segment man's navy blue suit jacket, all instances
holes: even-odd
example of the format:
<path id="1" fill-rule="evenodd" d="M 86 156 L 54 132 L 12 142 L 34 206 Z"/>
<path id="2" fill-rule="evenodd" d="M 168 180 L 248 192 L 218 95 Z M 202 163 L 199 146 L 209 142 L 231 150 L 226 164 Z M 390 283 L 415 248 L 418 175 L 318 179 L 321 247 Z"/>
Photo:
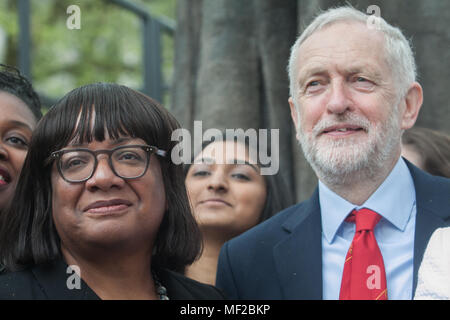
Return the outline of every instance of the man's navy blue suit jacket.
<path id="1" fill-rule="evenodd" d="M 322 299 L 322 245 L 321 218 L 318 192 L 318 187 L 309 200 L 293 206 L 284 210 L 273 217 L 239 236 L 225 243 L 220 252 L 216 286 L 223 290 L 228 299 L 305 299 L 318 300 Z M 414 182 L 416 193 L 416 205 L 417 211 L 415 227 L 413 281 L 413 293 L 416 289 L 418 271 L 428 242 L 435 229 L 450 225 L 450 179 L 429 175 L 406 161 Z"/>

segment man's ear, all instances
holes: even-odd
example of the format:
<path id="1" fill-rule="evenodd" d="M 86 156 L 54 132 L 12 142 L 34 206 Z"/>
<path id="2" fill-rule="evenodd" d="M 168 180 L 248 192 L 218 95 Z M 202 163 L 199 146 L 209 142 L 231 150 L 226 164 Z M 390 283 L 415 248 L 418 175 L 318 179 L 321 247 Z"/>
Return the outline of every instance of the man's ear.
<path id="1" fill-rule="evenodd" d="M 405 130 L 410 128 L 414 125 L 416 121 L 421 107 L 423 102 L 423 90 L 420 84 L 416 82 L 414 82 L 408 91 L 404 99 L 405 107 L 402 114 L 401 119 L 401 129 Z"/>
<path id="2" fill-rule="evenodd" d="M 299 121 L 298 117 L 298 113 L 292 97 L 289 97 L 288 101 L 290 106 L 291 116 L 291 117 L 293 121 L 295 126 L 295 130 L 297 131 L 298 125 L 298 121 Z"/>

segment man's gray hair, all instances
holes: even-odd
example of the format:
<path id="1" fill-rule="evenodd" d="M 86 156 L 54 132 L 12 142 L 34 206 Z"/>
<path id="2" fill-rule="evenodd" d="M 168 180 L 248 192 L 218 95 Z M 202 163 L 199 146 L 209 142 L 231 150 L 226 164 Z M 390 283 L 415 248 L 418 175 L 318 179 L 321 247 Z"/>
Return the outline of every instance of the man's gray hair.
<path id="1" fill-rule="evenodd" d="M 350 6 L 333 8 L 319 14 L 302 33 L 291 48 L 291 52 L 288 67 L 288 71 L 290 83 L 290 95 L 296 103 L 296 95 L 298 91 L 297 74 L 299 61 L 298 61 L 298 52 L 302 43 L 315 32 L 320 30 L 325 27 L 337 22 L 350 21 L 361 22 L 366 24 L 375 28 L 384 34 L 386 58 L 389 67 L 397 81 L 397 91 L 400 97 L 405 96 L 411 84 L 416 81 L 416 66 L 412 49 L 410 44 L 403 34 L 400 29 L 389 24 L 381 17 L 373 17 L 375 24 L 367 23 L 370 16 L 363 13 Z"/>

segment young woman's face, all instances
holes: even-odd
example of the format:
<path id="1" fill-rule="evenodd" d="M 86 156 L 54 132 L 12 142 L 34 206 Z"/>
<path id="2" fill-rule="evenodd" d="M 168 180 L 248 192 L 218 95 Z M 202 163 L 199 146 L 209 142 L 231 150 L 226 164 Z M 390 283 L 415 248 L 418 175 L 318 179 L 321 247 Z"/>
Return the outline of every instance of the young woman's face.
<path id="1" fill-rule="evenodd" d="M 84 182 L 69 182 L 63 179 L 57 167 L 57 161 L 53 164 L 51 177 L 52 191 L 52 209 L 54 222 L 61 240 L 61 246 L 63 253 L 68 251 L 72 254 L 78 250 L 100 248 L 108 248 L 112 254 L 115 250 L 122 250 L 132 254 L 132 250 L 149 249 L 151 255 L 151 248 L 166 209 L 166 199 L 162 173 L 158 157 L 152 153 L 147 170 L 143 176 L 135 179 L 125 179 L 120 177 L 113 172 L 108 162 L 108 156 L 105 152 L 97 155 L 98 164 L 92 176 Z M 147 145 L 144 140 L 138 138 L 122 137 L 118 140 L 112 140 L 107 135 L 105 140 L 101 142 L 97 141 L 81 145 L 68 145 L 63 149 L 86 148 L 93 151 L 100 150 L 110 150 L 120 146 L 135 145 Z M 65 162 L 66 168 L 76 167 L 85 160 L 81 156 Z M 131 152 L 118 154 L 119 161 L 126 161 L 139 157 Z"/>
<path id="2" fill-rule="evenodd" d="M 8 203 L 13 196 L 16 186 L 28 149 L 28 145 L 31 139 L 32 133 L 36 125 L 36 119 L 25 103 L 17 97 L 7 92 L 0 91 L 0 210 L 7 206 Z"/>
<path id="3" fill-rule="evenodd" d="M 252 227 L 258 223 L 265 204 L 266 194 L 266 186 L 264 178 L 260 174 L 259 167 L 250 159 L 245 145 L 233 142 L 215 142 L 208 145 L 196 158 L 190 168 L 185 181 L 193 212 L 200 227 L 204 233 L 210 231 L 218 237 L 226 239 L 237 235 Z M 234 164 L 238 161 L 246 164 Z"/>

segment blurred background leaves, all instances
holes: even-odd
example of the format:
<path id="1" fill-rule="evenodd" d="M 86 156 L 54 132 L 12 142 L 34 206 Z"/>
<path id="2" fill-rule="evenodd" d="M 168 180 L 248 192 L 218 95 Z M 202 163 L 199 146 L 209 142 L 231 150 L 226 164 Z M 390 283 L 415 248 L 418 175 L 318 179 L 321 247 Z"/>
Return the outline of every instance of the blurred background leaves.
<path id="1" fill-rule="evenodd" d="M 36 90 L 53 99 L 57 99 L 74 88 L 85 84 L 99 81 L 120 83 L 136 89 L 141 88 L 143 83 L 142 58 L 142 31 L 140 19 L 132 13 L 106 0 L 31 0 L 31 39 L 32 81 Z M 0 5 L 0 62 L 14 66 L 18 66 L 18 0 L 1 0 Z M 176 0 L 131 0 L 153 15 L 175 19 Z M 173 72 L 173 38 L 163 34 L 162 47 L 163 78 L 170 80 Z M 67 8 L 74 4 L 79 6 L 81 11 L 81 30 L 66 28 L 66 22 L 70 15 L 66 13 Z M 170 100 L 166 93 L 161 102 L 168 105 Z"/>

